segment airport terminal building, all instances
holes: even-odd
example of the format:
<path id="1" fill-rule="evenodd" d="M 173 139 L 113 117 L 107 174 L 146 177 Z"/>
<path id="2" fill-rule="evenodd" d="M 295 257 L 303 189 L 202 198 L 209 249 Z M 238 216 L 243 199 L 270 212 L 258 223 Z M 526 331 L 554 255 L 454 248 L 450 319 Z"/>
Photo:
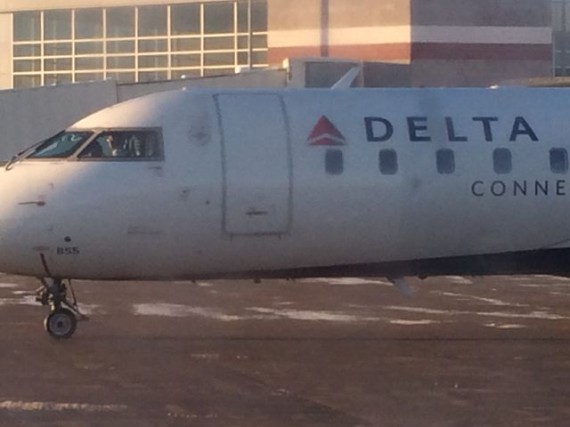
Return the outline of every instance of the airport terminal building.
<path id="1" fill-rule="evenodd" d="M 25 88 L 72 82 L 113 79 L 123 83 L 147 82 L 235 73 L 236 68 L 283 67 L 284 59 L 302 57 L 335 59 L 401 65 L 410 85 L 463 86 L 487 85 L 505 80 L 570 74 L 569 35 L 570 1 L 564 0 L 194 0 L 0 0 L 0 89 Z"/>

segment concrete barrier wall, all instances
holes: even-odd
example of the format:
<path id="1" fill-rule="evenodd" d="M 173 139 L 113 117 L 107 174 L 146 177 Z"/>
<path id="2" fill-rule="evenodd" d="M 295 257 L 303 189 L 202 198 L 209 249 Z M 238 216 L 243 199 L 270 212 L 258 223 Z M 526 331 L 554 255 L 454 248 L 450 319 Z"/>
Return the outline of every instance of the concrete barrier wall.
<path id="1" fill-rule="evenodd" d="M 36 88 L 34 89 L 0 91 L 0 161 L 7 161 L 14 155 L 37 142 L 47 138 L 87 115 L 117 102 L 117 94 L 116 83 L 111 81 Z"/>

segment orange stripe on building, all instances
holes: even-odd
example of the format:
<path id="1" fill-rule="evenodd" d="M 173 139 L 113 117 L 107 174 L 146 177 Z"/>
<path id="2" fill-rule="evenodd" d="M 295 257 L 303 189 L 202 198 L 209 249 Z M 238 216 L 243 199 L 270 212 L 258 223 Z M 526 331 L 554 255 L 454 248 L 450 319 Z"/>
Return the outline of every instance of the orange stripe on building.
<path id="1" fill-rule="evenodd" d="M 400 44 L 352 45 L 333 46 L 329 46 L 329 57 L 340 58 L 369 61 L 409 62 L 411 58 L 411 49 L 410 44 L 404 43 Z M 268 55 L 268 61 L 272 64 L 281 63 L 285 58 L 304 57 L 320 57 L 321 46 L 305 47 L 291 47 L 269 48 Z"/>

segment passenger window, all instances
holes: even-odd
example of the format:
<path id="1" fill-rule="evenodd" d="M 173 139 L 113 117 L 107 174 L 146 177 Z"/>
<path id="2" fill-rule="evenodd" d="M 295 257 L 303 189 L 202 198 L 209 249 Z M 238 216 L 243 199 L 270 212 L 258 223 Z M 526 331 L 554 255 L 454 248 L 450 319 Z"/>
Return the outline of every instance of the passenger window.
<path id="1" fill-rule="evenodd" d="M 566 149 L 559 148 L 555 148 L 550 150 L 550 168 L 553 173 L 563 174 L 567 173 L 568 169 L 568 154 Z"/>
<path id="2" fill-rule="evenodd" d="M 104 132 L 99 135 L 79 154 L 79 158 L 84 159 L 106 159 L 141 160 L 155 160 L 162 157 L 162 150 L 159 136 L 157 131 L 153 130 L 136 130 L 134 131 L 112 131 Z"/>
<path id="3" fill-rule="evenodd" d="M 454 151 L 450 149 L 441 149 L 436 152 L 437 163 L 437 167 L 438 173 L 443 174 L 453 174 L 455 171 L 455 164 Z"/>
<path id="4" fill-rule="evenodd" d="M 343 154 L 342 150 L 334 150 L 330 149 L 326 151 L 325 158 L 325 166 L 327 174 L 336 175 L 342 174 L 344 169 Z"/>
<path id="5" fill-rule="evenodd" d="M 395 150 L 387 149 L 385 150 L 381 150 L 379 154 L 379 164 L 380 172 L 385 175 L 395 175 L 398 171 L 398 163 L 397 154 Z"/>
<path id="6" fill-rule="evenodd" d="M 512 159 L 511 150 L 503 148 L 498 148 L 493 151 L 493 159 L 494 169 L 495 173 L 500 174 L 509 174 L 512 170 Z"/>
<path id="7" fill-rule="evenodd" d="M 45 159 L 60 159 L 68 157 L 74 153 L 93 133 L 91 132 L 62 132 L 43 142 L 28 156 L 28 158 Z"/>

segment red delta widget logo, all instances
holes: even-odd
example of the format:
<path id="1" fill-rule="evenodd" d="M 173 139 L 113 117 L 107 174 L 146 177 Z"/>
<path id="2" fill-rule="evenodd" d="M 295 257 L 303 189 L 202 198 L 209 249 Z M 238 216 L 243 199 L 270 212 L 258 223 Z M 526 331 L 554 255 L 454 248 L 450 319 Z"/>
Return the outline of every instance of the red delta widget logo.
<path id="1" fill-rule="evenodd" d="M 342 133 L 337 128 L 327 117 L 323 115 L 319 119 L 313 128 L 308 138 L 309 144 L 315 146 L 341 146 L 347 143 L 346 139 Z"/>

